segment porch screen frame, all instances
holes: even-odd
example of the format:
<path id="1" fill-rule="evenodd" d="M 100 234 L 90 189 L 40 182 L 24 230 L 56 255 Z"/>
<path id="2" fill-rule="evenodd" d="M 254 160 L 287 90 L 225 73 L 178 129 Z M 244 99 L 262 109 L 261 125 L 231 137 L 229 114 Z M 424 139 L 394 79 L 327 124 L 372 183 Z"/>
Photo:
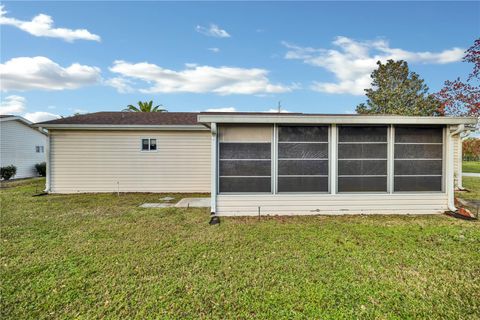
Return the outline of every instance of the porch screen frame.
<path id="1" fill-rule="evenodd" d="M 265 195 L 274 194 L 275 179 L 274 172 L 274 137 L 275 126 L 271 124 L 232 124 L 218 123 L 217 126 L 216 153 L 215 157 L 216 169 L 216 195 Z M 225 159 L 221 159 L 221 143 L 223 142 L 220 134 L 220 130 L 222 130 L 222 127 L 237 127 L 235 126 L 270 127 L 270 142 L 264 141 L 226 141 L 226 143 L 270 143 L 270 159 L 262 159 L 262 161 L 270 161 L 270 191 L 255 191 L 251 192 L 233 191 L 221 191 L 221 185 L 220 181 L 223 176 L 221 176 L 221 161 L 225 161 Z M 255 160 L 250 161 L 259 161 L 259 159 Z M 243 160 L 248 161 L 248 158 Z M 246 178 L 250 176 L 244 176 Z"/>
<path id="2" fill-rule="evenodd" d="M 446 193 L 446 174 L 450 174 L 446 172 L 447 151 L 448 152 L 446 143 L 447 137 L 447 130 L 448 126 L 444 125 L 439 125 L 418 124 L 414 125 L 392 125 L 392 153 L 391 160 L 392 164 L 391 177 L 391 194 L 427 194 L 432 193 L 437 194 L 442 193 Z M 395 160 L 402 160 L 402 158 L 396 159 L 395 154 L 395 148 L 396 144 L 415 144 L 419 145 L 426 144 L 441 144 L 439 143 L 421 143 L 423 142 L 415 143 L 410 142 L 408 143 L 396 143 L 395 139 L 396 135 L 396 129 L 399 127 L 415 127 L 426 128 L 430 127 L 435 128 L 442 128 L 442 133 L 441 146 L 442 144 L 441 158 L 428 158 L 425 160 L 414 160 L 417 159 L 422 159 L 420 158 L 412 158 L 408 161 L 442 161 L 441 172 L 441 186 L 440 190 L 417 190 L 399 191 L 395 190 L 395 177 L 400 175 L 395 175 Z M 408 176 L 416 177 L 425 176 L 439 176 L 437 175 L 405 175 Z"/>
<path id="3" fill-rule="evenodd" d="M 392 126 L 388 124 L 373 124 L 363 123 L 361 124 L 341 124 L 335 126 L 336 136 L 336 143 L 334 147 L 335 149 L 335 159 L 331 160 L 336 162 L 334 180 L 335 178 L 335 194 L 351 194 L 366 195 L 373 194 L 382 195 L 391 194 L 393 190 L 391 186 L 391 180 L 393 177 L 391 171 L 391 167 L 393 167 L 393 157 L 392 159 L 393 154 L 391 150 L 392 142 L 391 136 L 392 134 Z M 380 176 L 385 176 L 386 182 L 386 191 L 339 191 L 339 180 L 340 176 L 339 171 L 339 161 L 349 159 L 340 159 L 339 154 L 339 145 L 343 143 L 340 142 L 340 127 L 386 127 L 387 130 L 386 135 L 386 142 L 378 142 L 378 144 L 386 144 L 386 158 L 380 161 L 386 161 L 386 174 Z M 345 142 L 345 144 L 362 144 L 362 142 Z M 371 142 L 366 144 L 375 144 Z M 364 160 L 368 160 L 366 157 Z"/>
<path id="4" fill-rule="evenodd" d="M 332 157 L 331 146 L 332 124 L 301 124 L 303 123 L 293 124 L 283 123 L 281 124 L 275 124 L 274 129 L 274 157 L 273 162 L 274 170 L 274 194 L 288 195 L 289 194 L 332 194 L 331 189 L 331 181 L 332 177 L 331 172 L 331 167 Z M 327 171 L 325 175 L 280 175 L 278 170 L 279 166 L 279 161 L 286 159 L 280 159 L 278 149 L 280 143 L 310 143 L 327 144 L 327 158 L 318 158 L 318 160 L 327 161 Z M 279 142 L 279 127 L 283 126 L 298 127 L 325 127 L 327 130 L 327 141 L 311 142 L 313 141 L 295 141 L 285 142 L 287 141 Z M 290 176 L 304 176 L 327 178 L 327 191 L 279 191 L 279 178 Z"/>

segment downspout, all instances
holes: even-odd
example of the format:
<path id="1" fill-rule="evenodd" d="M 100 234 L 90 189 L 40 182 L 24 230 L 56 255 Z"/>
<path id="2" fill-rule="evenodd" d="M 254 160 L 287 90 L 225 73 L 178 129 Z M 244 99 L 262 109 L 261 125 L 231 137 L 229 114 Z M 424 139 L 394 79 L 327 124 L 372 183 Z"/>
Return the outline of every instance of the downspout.
<path id="1" fill-rule="evenodd" d="M 448 209 L 453 212 L 457 211 L 454 201 L 454 145 L 452 140 L 453 136 L 460 133 L 465 130 L 465 124 L 460 124 L 455 131 L 449 132 L 448 137 L 448 151 L 447 157 L 448 155 L 447 164 L 447 187 L 448 205 Z"/>
<path id="2" fill-rule="evenodd" d="M 220 221 L 218 216 L 216 216 L 216 206 L 217 184 L 217 128 L 217 124 L 212 122 L 211 127 L 211 207 L 211 218 L 209 224 L 211 225 L 218 224 Z"/>

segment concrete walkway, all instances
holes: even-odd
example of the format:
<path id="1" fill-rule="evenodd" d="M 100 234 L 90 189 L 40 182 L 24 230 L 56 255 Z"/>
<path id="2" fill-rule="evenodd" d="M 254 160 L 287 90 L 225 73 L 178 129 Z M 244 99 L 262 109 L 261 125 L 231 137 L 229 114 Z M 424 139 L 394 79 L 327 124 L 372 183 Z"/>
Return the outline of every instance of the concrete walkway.
<path id="1" fill-rule="evenodd" d="M 210 198 L 182 198 L 176 205 L 175 203 L 175 207 L 210 207 Z"/>
<path id="2" fill-rule="evenodd" d="M 140 207 L 147 208 L 157 208 L 178 207 L 182 207 L 187 208 L 191 207 L 204 208 L 210 207 L 210 198 L 183 198 L 175 204 L 171 203 L 144 203 L 140 205 Z"/>
<path id="3" fill-rule="evenodd" d="M 471 177 L 480 177 L 480 173 L 464 173 L 466 172 L 462 173 L 462 176 Z"/>

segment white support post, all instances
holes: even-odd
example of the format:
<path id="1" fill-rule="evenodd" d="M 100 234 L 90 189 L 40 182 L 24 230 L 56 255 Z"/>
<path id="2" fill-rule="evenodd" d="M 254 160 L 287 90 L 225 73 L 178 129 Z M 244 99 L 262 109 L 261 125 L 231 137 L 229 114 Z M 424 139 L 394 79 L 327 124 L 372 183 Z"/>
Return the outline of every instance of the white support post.
<path id="1" fill-rule="evenodd" d="M 389 129 L 388 146 L 388 153 L 387 157 L 388 171 L 387 175 L 388 179 L 388 193 L 391 193 L 390 194 L 394 192 L 394 161 L 395 157 L 394 153 L 395 139 L 395 130 L 393 125 L 390 125 Z"/>
<path id="2" fill-rule="evenodd" d="M 330 155 L 329 159 L 330 167 L 329 165 L 330 171 L 329 170 L 330 183 L 330 194 L 335 195 L 337 192 L 337 153 L 338 141 L 337 128 L 336 124 L 332 124 L 330 128 Z"/>
<path id="3" fill-rule="evenodd" d="M 218 161 L 217 150 L 217 124 L 212 122 L 211 127 L 211 213 L 214 214 L 216 213 L 216 206 L 217 184 L 217 170 L 218 166 L 217 165 Z"/>
<path id="4" fill-rule="evenodd" d="M 272 147 L 272 157 L 271 162 L 272 166 L 271 171 L 271 182 L 272 194 L 276 194 L 277 192 L 277 188 L 278 168 L 277 163 L 278 165 L 278 138 L 277 140 L 278 134 L 278 129 L 276 124 L 273 125 Z"/>

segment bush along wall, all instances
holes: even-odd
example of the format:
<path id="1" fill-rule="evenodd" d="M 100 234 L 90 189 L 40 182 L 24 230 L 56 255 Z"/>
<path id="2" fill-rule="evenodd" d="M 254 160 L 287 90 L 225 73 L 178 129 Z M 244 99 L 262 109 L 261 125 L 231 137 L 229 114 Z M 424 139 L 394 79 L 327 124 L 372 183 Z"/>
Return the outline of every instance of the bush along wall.
<path id="1" fill-rule="evenodd" d="M 41 162 L 43 163 L 37 163 L 35 166 L 35 168 L 37 172 L 40 176 L 45 177 L 46 175 L 46 162 Z"/>
<path id="2" fill-rule="evenodd" d="M 17 171 L 17 168 L 13 165 L 8 165 L 10 166 L 1 167 L 0 170 L 0 174 L 1 178 L 5 180 L 9 180 L 13 177 L 14 177 Z"/>

